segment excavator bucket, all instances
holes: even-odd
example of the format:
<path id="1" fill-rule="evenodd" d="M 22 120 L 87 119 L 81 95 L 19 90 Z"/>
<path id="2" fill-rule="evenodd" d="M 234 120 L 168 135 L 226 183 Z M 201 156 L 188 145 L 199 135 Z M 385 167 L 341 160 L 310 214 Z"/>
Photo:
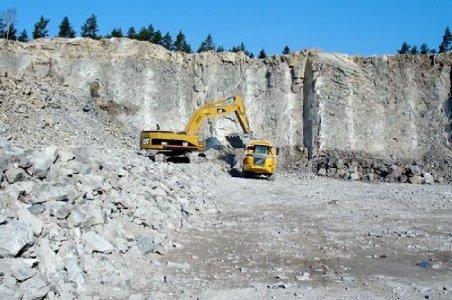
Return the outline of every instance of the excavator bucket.
<path id="1" fill-rule="evenodd" d="M 225 136 L 226 139 L 233 148 L 245 148 L 246 146 L 252 138 L 251 136 L 246 134 L 245 134 L 236 133 L 232 134 Z"/>

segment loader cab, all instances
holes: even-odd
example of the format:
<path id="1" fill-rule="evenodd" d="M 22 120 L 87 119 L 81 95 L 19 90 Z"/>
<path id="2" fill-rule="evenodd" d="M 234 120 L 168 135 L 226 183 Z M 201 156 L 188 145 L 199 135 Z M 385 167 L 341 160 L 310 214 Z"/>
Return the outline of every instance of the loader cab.
<path id="1" fill-rule="evenodd" d="M 254 148 L 254 153 L 257 154 L 269 154 L 269 148 L 267 146 L 257 145 Z"/>

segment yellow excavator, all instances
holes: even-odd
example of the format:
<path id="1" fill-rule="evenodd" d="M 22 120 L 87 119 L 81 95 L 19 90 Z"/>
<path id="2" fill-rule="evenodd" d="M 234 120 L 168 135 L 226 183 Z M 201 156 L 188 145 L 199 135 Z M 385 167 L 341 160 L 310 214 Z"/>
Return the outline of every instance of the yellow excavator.
<path id="1" fill-rule="evenodd" d="M 142 131 L 140 135 L 140 149 L 148 149 L 160 151 L 170 155 L 182 155 L 194 151 L 205 151 L 205 142 L 200 136 L 199 132 L 204 120 L 209 119 L 228 114 L 235 113 L 240 124 L 245 134 L 250 135 L 252 134 L 247 116 L 243 99 L 239 95 L 226 98 L 217 100 L 206 104 L 195 111 L 190 118 L 188 123 L 183 131 L 179 132 L 159 130 Z M 234 141 L 233 137 L 231 140 Z"/>

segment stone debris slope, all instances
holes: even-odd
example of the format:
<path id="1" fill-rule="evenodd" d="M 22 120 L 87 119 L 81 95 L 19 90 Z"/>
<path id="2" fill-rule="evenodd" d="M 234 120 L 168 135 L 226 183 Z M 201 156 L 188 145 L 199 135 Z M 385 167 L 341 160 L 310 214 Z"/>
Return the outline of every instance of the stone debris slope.
<path id="1" fill-rule="evenodd" d="M 164 255 L 179 244 L 171 239 L 171 233 L 183 227 L 201 223 L 199 216 L 213 214 L 215 210 L 203 176 L 218 176 L 222 171 L 203 164 L 197 164 L 196 169 L 190 165 L 153 164 L 149 159 L 136 155 L 123 165 L 110 161 L 108 157 L 95 159 L 85 156 L 77 149 L 60 148 L 54 145 L 32 150 L 8 143 L 5 139 L 0 139 L 0 262 L 1 298 L 16 298 L 33 299 L 45 297 L 69 298 L 95 294 L 98 289 L 105 291 L 111 290 L 111 296 L 119 297 L 128 295 L 134 287 L 130 280 L 145 270 L 151 256 Z"/>
<path id="2" fill-rule="evenodd" d="M 210 178 L 224 174 L 220 166 L 200 163 L 196 165 L 155 164 L 137 152 L 137 137 L 129 134 L 97 100 L 95 89 L 86 91 L 72 87 L 59 78 L 33 72 L 20 74 L 1 71 L 0 79 L 0 298 L 78 298 L 89 295 L 107 297 L 124 297 L 140 287 L 133 278 L 139 278 L 153 267 L 148 266 L 150 257 L 163 255 L 180 245 L 172 239 L 172 233 L 186 226 L 197 226 L 216 212 L 209 187 Z"/>

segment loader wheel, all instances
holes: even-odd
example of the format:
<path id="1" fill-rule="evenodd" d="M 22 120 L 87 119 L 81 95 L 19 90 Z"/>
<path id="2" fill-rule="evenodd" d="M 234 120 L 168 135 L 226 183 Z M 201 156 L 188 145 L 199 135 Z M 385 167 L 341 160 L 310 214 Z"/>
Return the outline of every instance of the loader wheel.
<path id="1" fill-rule="evenodd" d="M 244 178 L 250 178 L 251 176 L 250 172 L 244 171 L 243 170 L 242 175 Z"/>

